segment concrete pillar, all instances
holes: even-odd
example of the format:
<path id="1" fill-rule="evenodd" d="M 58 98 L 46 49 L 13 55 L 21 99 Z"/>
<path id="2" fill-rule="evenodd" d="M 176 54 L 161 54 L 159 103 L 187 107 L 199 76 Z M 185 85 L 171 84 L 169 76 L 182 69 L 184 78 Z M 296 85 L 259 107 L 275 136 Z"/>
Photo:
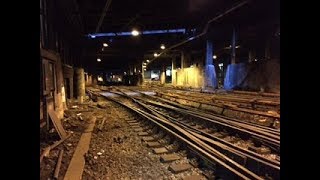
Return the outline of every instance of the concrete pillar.
<path id="1" fill-rule="evenodd" d="M 207 40 L 206 45 L 206 58 L 205 62 L 207 62 L 204 64 L 208 65 L 212 65 L 213 63 L 213 46 L 211 41 L 209 40 Z"/>
<path id="2" fill-rule="evenodd" d="M 171 79 L 172 77 L 171 81 L 172 85 L 176 85 L 176 57 L 173 57 L 172 60 L 172 64 L 171 68 L 172 66 L 171 75 Z"/>
<path id="3" fill-rule="evenodd" d="M 95 86 L 97 85 L 97 75 L 92 75 L 92 85 Z"/>
<path id="4" fill-rule="evenodd" d="M 181 64 L 180 62 L 181 66 L 181 69 L 185 68 L 184 67 L 185 55 L 184 51 L 182 51 L 181 54 Z"/>
<path id="5" fill-rule="evenodd" d="M 77 89 L 77 98 L 79 103 L 83 103 L 85 95 L 85 86 L 84 69 L 82 68 L 75 68 L 76 83 L 77 83 L 76 85 Z"/>
<path id="6" fill-rule="evenodd" d="M 248 61 L 249 63 L 253 62 L 256 56 L 255 51 L 252 49 L 249 50 Z"/>
<path id="7" fill-rule="evenodd" d="M 217 80 L 216 75 L 215 68 L 213 64 L 213 46 L 211 41 L 209 40 L 207 40 L 206 45 L 206 51 L 205 68 L 205 79 L 204 86 L 207 87 L 216 88 L 217 86 Z"/>
<path id="8" fill-rule="evenodd" d="M 69 81 L 70 95 L 70 99 L 73 99 L 74 97 L 74 87 L 73 80 L 74 82 L 73 78 L 70 78 Z"/>
<path id="9" fill-rule="evenodd" d="M 88 85 L 92 85 L 92 75 L 88 75 Z"/>
<path id="10" fill-rule="evenodd" d="M 144 70 L 143 63 L 142 61 L 141 66 L 142 79 L 141 83 L 143 86 L 144 82 L 144 75 L 145 71 Z"/>
<path id="11" fill-rule="evenodd" d="M 187 72 L 186 68 L 190 68 L 189 67 L 188 65 L 191 59 L 191 54 L 185 51 L 182 51 L 181 58 L 181 71 L 179 71 L 183 73 L 179 73 L 179 82 L 183 84 L 184 86 L 187 85 L 188 85 L 188 79 Z"/>
<path id="12" fill-rule="evenodd" d="M 160 82 L 161 84 L 165 84 L 166 74 L 165 73 L 166 69 L 164 64 L 162 64 L 160 78 Z"/>
<path id="13" fill-rule="evenodd" d="M 267 60 L 271 59 L 271 52 L 270 39 L 268 39 L 266 40 L 265 51 L 265 59 Z"/>
<path id="14" fill-rule="evenodd" d="M 236 32 L 234 27 L 233 29 L 232 39 L 231 46 L 231 64 L 235 64 L 236 62 Z"/>

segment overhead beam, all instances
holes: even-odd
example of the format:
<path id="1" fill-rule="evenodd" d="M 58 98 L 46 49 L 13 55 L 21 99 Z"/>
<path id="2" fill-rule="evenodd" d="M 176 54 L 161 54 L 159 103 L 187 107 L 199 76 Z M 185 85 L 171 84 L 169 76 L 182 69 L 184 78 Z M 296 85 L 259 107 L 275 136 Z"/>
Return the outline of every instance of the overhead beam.
<path id="1" fill-rule="evenodd" d="M 146 30 L 141 32 L 142 35 L 146 35 L 163 34 L 169 34 L 180 33 L 185 34 L 186 30 L 185 28 L 180 28 L 182 29 L 177 29 L 159 30 Z M 116 33 L 112 32 L 108 32 L 106 33 L 100 33 L 88 34 L 88 37 L 92 38 L 101 37 L 106 37 L 123 36 L 132 36 L 131 32 L 118 32 Z"/>

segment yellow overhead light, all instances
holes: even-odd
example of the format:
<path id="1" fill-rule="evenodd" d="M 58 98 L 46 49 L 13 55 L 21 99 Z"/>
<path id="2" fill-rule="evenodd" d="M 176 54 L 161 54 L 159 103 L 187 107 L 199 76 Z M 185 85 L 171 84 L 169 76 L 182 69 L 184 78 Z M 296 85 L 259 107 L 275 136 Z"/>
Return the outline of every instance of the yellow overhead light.
<path id="1" fill-rule="evenodd" d="M 139 31 L 136 30 L 132 30 L 131 34 L 134 36 L 138 36 L 140 34 Z"/>
<path id="2" fill-rule="evenodd" d="M 161 49 L 165 49 L 165 45 L 163 43 L 160 47 Z"/>
<path id="3" fill-rule="evenodd" d="M 146 61 L 149 62 L 148 58 Z"/>
<path id="4" fill-rule="evenodd" d="M 157 57 L 159 55 L 156 53 L 154 53 L 154 57 Z"/>

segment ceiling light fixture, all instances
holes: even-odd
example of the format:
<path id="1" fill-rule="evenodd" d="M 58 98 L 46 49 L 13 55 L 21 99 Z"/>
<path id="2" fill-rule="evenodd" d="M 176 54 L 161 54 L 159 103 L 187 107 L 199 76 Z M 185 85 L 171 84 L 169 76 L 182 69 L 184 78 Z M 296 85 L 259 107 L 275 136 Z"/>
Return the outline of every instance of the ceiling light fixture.
<path id="1" fill-rule="evenodd" d="M 149 62 L 148 58 L 146 61 Z"/>
<path id="2" fill-rule="evenodd" d="M 217 59 L 217 56 L 215 55 L 213 55 L 213 59 Z"/>
<path id="3" fill-rule="evenodd" d="M 156 53 L 154 53 L 154 57 L 158 57 L 158 54 Z"/>
<path id="4" fill-rule="evenodd" d="M 98 60 L 96 61 L 101 62 L 101 59 L 99 58 L 96 59 Z"/>
<path id="5" fill-rule="evenodd" d="M 108 44 L 107 43 L 103 43 L 103 47 L 108 47 Z"/>
<path id="6" fill-rule="evenodd" d="M 164 50 L 165 49 L 165 45 L 163 44 L 159 47 Z"/>
<path id="7" fill-rule="evenodd" d="M 140 34 L 139 31 L 136 30 L 132 30 L 131 34 L 134 36 L 138 36 Z"/>

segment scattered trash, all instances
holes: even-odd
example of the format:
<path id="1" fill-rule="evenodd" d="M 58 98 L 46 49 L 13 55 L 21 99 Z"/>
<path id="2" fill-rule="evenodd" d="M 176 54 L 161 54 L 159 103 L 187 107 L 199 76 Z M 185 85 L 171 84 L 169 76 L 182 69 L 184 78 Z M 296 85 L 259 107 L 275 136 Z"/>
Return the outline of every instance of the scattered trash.
<path id="1" fill-rule="evenodd" d="M 79 114 L 75 114 L 78 116 L 79 116 L 83 113 L 77 113 Z"/>
<path id="2" fill-rule="evenodd" d="M 68 143 L 67 146 L 72 146 L 72 144 L 70 143 Z"/>
<path id="3" fill-rule="evenodd" d="M 98 159 L 98 157 L 96 156 L 94 156 L 94 159 Z"/>
<path id="4" fill-rule="evenodd" d="M 271 114 L 276 116 L 280 115 L 275 111 L 267 111 L 268 114 Z"/>
<path id="5" fill-rule="evenodd" d="M 101 152 L 104 153 L 105 152 L 102 148 Z"/>
<path id="6" fill-rule="evenodd" d="M 65 112 L 64 115 L 64 117 L 67 118 L 69 117 L 69 114 L 68 116 Z"/>
<path id="7" fill-rule="evenodd" d="M 99 155 L 99 156 L 103 154 L 100 152 L 98 152 L 97 155 Z"/>
<path id="8" fill-rule="evenodd" d="M 82 116 L 78 116 L 78 119 L 82 121 L 83 121 L 83 120 Z"/>
<path id="9" fill-rule="evenodd" d="M 259 122 L 266 122 L 268 120 L 266 119 L 260 119 Z"/>
<path id="10" fill-rule="evenodd" d="M 73 108 L 74 109 L 78 108 L 79 107 L 75 105 L 71 107 Z"/>

